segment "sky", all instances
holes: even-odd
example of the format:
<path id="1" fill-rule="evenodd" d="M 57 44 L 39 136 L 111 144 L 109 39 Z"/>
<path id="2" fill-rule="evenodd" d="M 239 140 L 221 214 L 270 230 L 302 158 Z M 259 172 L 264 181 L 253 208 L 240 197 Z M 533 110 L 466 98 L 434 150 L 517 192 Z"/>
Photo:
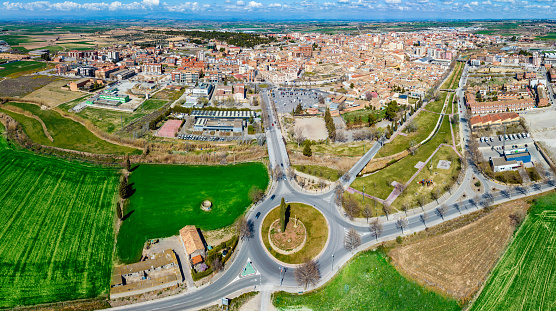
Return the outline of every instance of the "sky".
<path id="1" fill-rule="evenodd" d="M 94 1 L 72 0 L 16 0 L 3 2 L 0 11 L 0 19 L 7 20 L 18 19 L 22 20 L 37 19 L 125 19 L 142 18 L 198 20 L 267 20 L 420 20 L 478 19 L 556 19 L 556 0 L 350 0 L 202 0 L 190 1 L 168 0 L 98 0 Z"/>

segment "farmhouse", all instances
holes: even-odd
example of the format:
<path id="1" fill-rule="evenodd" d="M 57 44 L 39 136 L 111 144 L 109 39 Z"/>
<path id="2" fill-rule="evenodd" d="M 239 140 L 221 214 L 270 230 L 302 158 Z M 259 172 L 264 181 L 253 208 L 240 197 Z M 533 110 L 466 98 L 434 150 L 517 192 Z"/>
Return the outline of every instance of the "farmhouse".
<path id="1" fill-rule="evenodd" d="M 175 253 L 170 248 L 159 253 L 153 255 L 145 261 L 138 262 L 133 264 L 114 267 L 112 275 L 110 292 L 111 298 L 121 297 L 131 295 L 152 287 L 163 288 L 174 285 L 181 281 L 181 271 Z"/>
<path id="2" fill-rule="evenodd" d="M 206 255 L 205 250 L 205 246 L 198 232 L 196 227 L 192 225 L 188 225 L 183 228 L 179 231 L 187 255 L 188 255 L 192 265 L 199 263 L 199 255 L 203 259 Z"/>

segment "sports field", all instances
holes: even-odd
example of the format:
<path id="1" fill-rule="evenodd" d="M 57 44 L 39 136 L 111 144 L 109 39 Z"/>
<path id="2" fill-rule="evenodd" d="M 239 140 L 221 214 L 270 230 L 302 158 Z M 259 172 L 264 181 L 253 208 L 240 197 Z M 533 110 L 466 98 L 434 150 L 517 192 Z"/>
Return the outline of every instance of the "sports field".
<path id="1" fill-rule="evenodd" d="M 43 110 L 37 105 L 22 103 L 15 103 L 11 102 L 4 105 L 16 107 L 25 110 L 40 118 L 45 124 L 49 134 L 53 137 L 53 141 L 50 141 L 46 135 L 39 121 L 30 117 L 10 111 L 0 109 L 3 112 L 9 115 L 22 124 L 24 130 L 33 142 L 45 145 L 74 150 L 102 154 L 114 154 L 133 153 L 136 149 L 124 146 L 113 144 L 99 138 L 92 133 L 83 125 L 70 119 L 64 117 L 54 110 Z"/>
<path id="2" fill-rule="evenodd" d="M 187 225 L 195 225 L 204 230 L 212 230 L 230 225 L 243 213 L 250 204 L 248 196 L 249 189 L 254 185 L 264 190 L 268 184 L 268 175 L 263 163 L 249 163 L 232 166 L 196 166 L 174 165 L 141 165 L 132 172 L 129 182 L 134 190 L 134 194 L 130 198 L 130 205 L 126 212 L 131 214 L 124 221 L 119 231 L 117 242 L 117 252 L 119 259 L 123 262 L 133 262 L 139 260 L 144 242 L 148 239 L 165 237 L 178 234 L 179 229 Z M 199 207 L 204 200 L 209 200 L 213 203 L 212 212 L 205 212 Z"/>
<path id="3" fill-rule="evenodd" d="M 280 310 L 300 310 L 295 308 L 304 307 L 314 310 L 425 310 L 429 311 L 436 310 L 460 310 L 457 302 L 424 288 L 412 281 L 406 279 L 387 261 L 386 256 L 379 252 L 373 251 L 367 251 L 357 255 L 330 281 L 322 287 L 309 293 L 300 295 L 283 292 L 274 293 L 272 297 L 273 304 Z"/>
<path id="4" fill-rule="evenodd" d="M 556 193 L 537 199 L 524 223 L 522 224 L 513 241 L 492 272 L 482 291 L 470 310 L 554 310 L 556 306 L 556 266 L 554 262 L 556 254 Z"/>
<path id="5" fill-rule="evenodd" d="M 118 182 L 118 176 L 115 170 L 76 164 L 23 152 L 5 149 L 5 141 L 0 137 L 0 233 L 0 308 L 9 308 L 18 305 L 30 305 L 57 301 L 96 297 L 108 293 L 109 287 L 114 240 L 114 198 Z"/>
<path id="6" fill-rule="evenodd" d="M 39 62 L 33 61 L 17 61 L 12 63 L 2 64 L 0 67 L 5 68 L 0 70 L 0 77 L 5 77 L 12 74 L 25 71 L 29 71 L 43 69 L 47 67 L 46 63 Z"/>

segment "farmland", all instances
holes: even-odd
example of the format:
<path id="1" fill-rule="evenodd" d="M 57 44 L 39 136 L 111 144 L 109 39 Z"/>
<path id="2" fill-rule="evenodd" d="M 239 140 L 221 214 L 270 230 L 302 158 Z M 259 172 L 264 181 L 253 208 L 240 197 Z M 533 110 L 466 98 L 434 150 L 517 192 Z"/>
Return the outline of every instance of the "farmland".
<path id="1" fill-rule="evenodd" d="M 468 300 L 479 289 L 506 247 L 514 231 L 515 227 L 511 224 L 509 216 L 518 211 L 525 212 L 529 206 L 524 200 L 517 200 L 500 205 L 494 210 L 485 215 L 483 211 L 479 211 L 464 217 L 476 220 L 443 234 L 435 234 L 431 232 L 443 230 L 440 228 L 434 227 L 429 230 L 429 237 L 419 239 L 421 235 L 426 235 L 426 233 L 419 233 L 415 242 L 393 249 L 389 254 L 398 269 L 418 282 L 432 287 L 461 301 Z M 438 227 L 450 226 L 449 222 Z M 454 223 L 460 221 L 455 219 Z"/>
<path id="2" fill-rule="evenodd" d="M 7 97 L 19 97 L 24 96 L 56 80 L 57 78 L 49 76 L 31 75 L 26 75 L 0 81 L 0 96 Z"/>
<path id="3" fill-rule="evenodd" d="M 334 278 L 321 288 L 301 295 L 279 292 L 273 294 L 273 303 L 279 310 L 283 309 L 304 307 L 314 310 L 440 310 L 460 310 L 458 303 L 451 299 L 424 288 L 400 275 L 388 261 L 386 256 L 380 252 L 374 251 L 367 251 L 359 254 L 346 264 Z"/>
<path id="4" fill-rule="evenodd" d="M 232 224 L 238 216 L 242 214 L 250 204 L 248 193 L 253 184 L 263 190 L 268 186 L 268 176 L 265 167 L 260 163 L 250 163 L 231 166 L 193 166 L 171 165 L 141 165 L 132 172 L 129 182 L 133 185 L 134 193 L 130 198 L 130 204 L 126 212 L 131 214 L 123 222 L 118 235 L 117 252 L 120 260 L 124 262 L 131 262 L 139 260 L 144 242 L 148 239 L 176 235 L 181 228 L 187 225 L 195 225 L 204 230 L 218 229 Z M 199 208 L 203 200 L 210 200 L 213 205 L 212 211 L 205 212 Z"/>
<path id="5" fill-rule="evenodd" d="M 554 231 L 556 227 L 556 195 L 552 194 L 536 199 L 528 216 L 515 235 L 514 239 L 492 272 L 482 291 L 470 310 L 549 310 L 554 309 L 554 303 L 556 299 L 556 266 L 554 262 L 556 243 L 556 235 Z"/>
<path id="6" fill-rule="evenodd" d="M 133 153 L 135 149 L 110 143 L 99 138 L 92 133 L 83 125 L 70 119 L 64 117 L 54 110 L 43 110 L 39 106 L 31 104 L 10 102 L 4 105 L 27 111 L 40 118 L 45 124 L 49 133 L 53 138 L 51 142 L 45 134 L 39 122 L 32 118 L 21 114 L 6 110 L 2 110 L 2 106 L 0 106 L 0 111 L 4 112 L 12 117 L 22 124 L 23 128 L 29 137 L 33 142 L 49 146 L 94 153 L 105 154 L 118 153 L 116 154 L 129 153 Z"/>
<path id="7" fill-rule="evenodd" d="M 96 297 L 108 293 L 113 249 L 114 196 L 118 182 L 118 176 L 114 170 L 77 164 L 8 149 L 4 149 L 3 139 L 0 138 L 0 204 L 0 257 L 2 261 L 0 268 L 0 308 L 8 308 L 20 305 L 30 305 L 57 301 Z"/>
<path id="8" fill-rule="evenodd" d="M 46 63 L 34 61 L 18 61 L 9 63 L 2 64 L 3 69 L 0 70 L 0 77 L 5 77 L 16 73 L 32 71 L 43 69 L 47 67 Z"/>

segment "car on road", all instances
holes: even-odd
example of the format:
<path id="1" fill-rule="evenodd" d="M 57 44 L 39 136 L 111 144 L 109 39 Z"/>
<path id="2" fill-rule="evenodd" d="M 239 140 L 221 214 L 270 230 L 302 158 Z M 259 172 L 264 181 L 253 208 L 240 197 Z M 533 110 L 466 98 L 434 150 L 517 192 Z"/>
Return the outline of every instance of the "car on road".
<path id="1" fill-rule="evenodd" d="M 275 197 L 275 195 L 273 194 L 270 199 L 273 200 Z"/>
<path id="2" fill-rule="evenodd" d="M 260 217 L 261 213 L 262 212 L 257 212 L 255 216 L 256 220 L 257 219 Z"/>

